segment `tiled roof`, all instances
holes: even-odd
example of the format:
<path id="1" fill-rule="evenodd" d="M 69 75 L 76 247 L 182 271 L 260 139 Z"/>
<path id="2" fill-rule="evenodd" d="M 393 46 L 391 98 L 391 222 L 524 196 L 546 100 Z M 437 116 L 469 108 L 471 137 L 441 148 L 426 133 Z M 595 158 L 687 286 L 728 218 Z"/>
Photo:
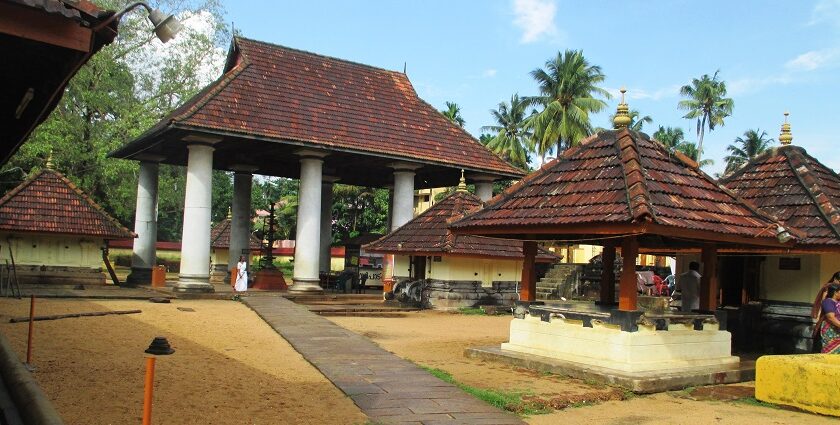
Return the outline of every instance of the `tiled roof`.
<path id="1" fill-rule="evenodd" d="M 775 148 L 753 159 L 734 174 L 721 180 L 724 185 L 734 191 L 742 198 L 752 203 L 761 211 L 802 232 L 804 236 L 796 245 L 840 245 L 840 178 L 835 172 L 812 157 L 801 147 L 790 145 Z"/>
<path id="2" fill-rule="evenodd" d="M 483 146 L 465 130 L 449 121 L 433 107 L 418 97 L 406 74 L 258 41 L 236 37 L 228 60 L 229 68 L 221 78 L 207 87 L 135 141 L 112 154 L 119 157 L 131 146 L 149 142 L 171 124 L 184 128 L 217 130 L 224 133 L 263 137 L 280 141 L 292 141 L 310 147 L 389 155 L 414 161 L 424 161 L 463 168 L 464 158 L 469 158 L 468 170 L 500 173 L 515 177 L 523 175 L 522 171 L 509 164 Z"/>
<path id="3" fill-rule="evenodd" d="M 99 237 L 107 239 L 130 238 L 136 236 L 107 213 L 102 208 L 62 174 L 50 169 L 42 169 L 0 198 L 0 231 L 11 232 L 26 232 L 73 235 Z"/>
<path id="4" fill-rule="evenodd" d="M 231 218 L 226 218 L 214 226 L 211 230 L 211 248 L 230 248 Z M 260 242 L 253 235 L 249 235 L 249 248 L 252 250 L 257 250 L 261 248 Z"/>
<path id="5" fill-rule="evenodd" d="M 455 235 L 447 229 L 449 223 L 483 206 L 482 200 L 467 192 L 456 191 L 440 201 L 433 206 L 404 225 L 381 238 L 363 247 L 368 252 L 412 254 L 425 255 L 456 255 L 476 257 L 503 258 L 518 259 L 523 258 L 522 242 L 466 235 Z M 553 261 L 560 258 L 547 251 L 541 249 L 536 259 L 540 261 Z"/>
<path id="6" fill-rule="evenodd" d="M 603 229 L 609 227 L 632 233 L 665 234 L 693 239 L 728 241 L 730 236 L 742 237 L 741 243 L 761 238 L 764 243 L 773 243 L 776 223 L 747 204 L 698 169 L 697 164 L 681 154 L 669 152 L 664 146 L 641 133 L 623 130 L 601 132 L 589 138 L 581 145 L 567 150 L 560 158 L 550 162 L 490 201 L 485 208 L 453 224 L 457 232 L 476 234 L 504 233 L 505 229 L 516 228 L 519 235 L 531 231 L 546 234 L 604 234 Z"/>

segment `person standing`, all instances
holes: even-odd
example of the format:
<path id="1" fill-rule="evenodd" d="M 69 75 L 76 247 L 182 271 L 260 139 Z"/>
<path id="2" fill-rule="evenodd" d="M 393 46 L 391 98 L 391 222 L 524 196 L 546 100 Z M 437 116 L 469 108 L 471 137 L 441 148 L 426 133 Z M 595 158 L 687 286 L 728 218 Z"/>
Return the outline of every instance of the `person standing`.
<path id="1" fill-rule="evenodd" d="M 239 261 L 237 264 L 237 275 L 234 288 L 235 292 L 243 292 L 247 291 L 248 285 L 248 279 L 247 264 L 245 256 L 240 256 Z"/>
<path id="2" fill-rule="evenodd" d="M 699 292 L 701 276 L 699 272 L 699 263 L 693 260 L 689 265 L 689 270 L 678 276 L 674 292 L 679 291 L 681 294 L 681 312 L 689 312 L 699 309 Z"/>
<path id="3" fill-rule="evenodd" d="M 838 320 L 837 306 L 840 301 L 840 284 L 832 283 L 827 286 L 825 299 L 821 303 L 821 323 L 818 323 L 822 346 L 821 353 L 828 354 L 840 354 L 840 320 Z"/>

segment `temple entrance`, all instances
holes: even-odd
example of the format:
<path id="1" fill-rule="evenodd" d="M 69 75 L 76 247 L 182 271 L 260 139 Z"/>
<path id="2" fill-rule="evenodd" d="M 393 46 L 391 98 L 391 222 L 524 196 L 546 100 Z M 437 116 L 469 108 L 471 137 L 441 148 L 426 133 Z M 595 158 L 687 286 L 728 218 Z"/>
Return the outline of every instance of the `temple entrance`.
<path id="1" fill-rule="evenodd" d="M 747 303 L 758 298 L 758 287 L 760 279 L 760 266 L 764 259 L 764 256 L 729 256 L 731 257 L 720 257 L 720 271 L 719 278 L 722 295 L 722 301 L 721 305 L 737 307 Z"/>
<path id="2" fill-rule="evenodd" d="M 426 278 L 426 256 L 413 256 L 411 262 L 412 260 L 412 269 L 411 278 L 414 280 L 422 280 Z"/>

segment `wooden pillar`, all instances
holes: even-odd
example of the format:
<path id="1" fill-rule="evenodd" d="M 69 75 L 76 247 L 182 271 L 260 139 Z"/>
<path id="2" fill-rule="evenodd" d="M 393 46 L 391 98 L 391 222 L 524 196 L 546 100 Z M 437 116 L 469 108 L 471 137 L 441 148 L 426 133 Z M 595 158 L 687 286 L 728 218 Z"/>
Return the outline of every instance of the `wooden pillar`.
<path id="1" fill-rule="evenodd" d="M 699 306 L 701 310 L 708 311 L 716 310 L 718 306 L 718 296 L 717 265 L 717 251 L 715 245 L 703 245 L 701 253 L 701 261 L 703 265 L 703 269 L 701 278 Z"/>
<path id="2" fill-rule="evenodd" d="M 604 245 L 602 253 L 602 270 L 600 288 L 600 297 L 599 302 L 602 304 L 613 304 L 615 301 L 615 276 L 614 265 L 616 254 L 616 247 L 613 245 Z"/>
<path id="3" fill-rule="evenodd" d="M 535 261 L 537 250 L 537 244 L 533 241 L 523 241 L 523 248 L 524 258 L 522 271 L 520 293 L 520 301 L 536 301 L 536 284 Z"/>
<path id="4" fill-rule="evenodd" d="M 619 310 L 628 311 L 633 311 L 637 310 L 637 281 L 635 268 L 636 264 L 636 258 L 638 254 L 638 242 L 634 236 L 628 236 L 623 239 L 621 250 L 623 265 L 619 289 Z"/>

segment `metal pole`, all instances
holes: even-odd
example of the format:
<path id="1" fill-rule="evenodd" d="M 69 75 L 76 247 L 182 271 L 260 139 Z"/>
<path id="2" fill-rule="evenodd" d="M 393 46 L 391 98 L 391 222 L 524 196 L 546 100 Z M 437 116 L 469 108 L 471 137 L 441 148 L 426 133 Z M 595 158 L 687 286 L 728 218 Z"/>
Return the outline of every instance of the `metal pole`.
<path id="1" fill-rule="evenodd" d="M 146 357 L 146 372 L 145 377 L 144 400 L 143 410 L 142 425 L 151 425 L 152 406 L 154 379 L 155 361 L 155 357 L 150 355 Z"/>
<path id="2" fill-rule="evenodd" d="M 31 294 L 30 310 L 29 319 L 28 334 L 27 349 L 26 360 L 26 364 L 31 365 L 32 361 L 32 346 L 34 326 L 34 318 L 35 300 L 35 296 Z"/>

